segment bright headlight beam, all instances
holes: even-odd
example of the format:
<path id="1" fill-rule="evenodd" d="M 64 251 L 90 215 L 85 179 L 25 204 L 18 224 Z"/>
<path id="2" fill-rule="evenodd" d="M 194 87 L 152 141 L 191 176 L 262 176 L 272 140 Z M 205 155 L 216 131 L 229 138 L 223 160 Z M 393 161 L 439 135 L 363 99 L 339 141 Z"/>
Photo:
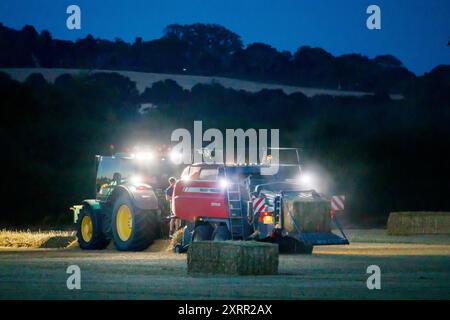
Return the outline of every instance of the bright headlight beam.
<path id="1" fill-rule="evenodd" d="M 227 179 L 223 178 L 224 179 L 220 179 L 219 183 L 221 188 L 226 189 L 228 187 L 229 183 L 229 181 Z"/>
<path id="2" fill-rule="evenodd" d="M 170 154 L 170 160 L 175 164 L 180 164 L 181 162 L 182 155 L 181 153 L 176 151 L 172 151 Z"/>
<path id="3" fill-rule="evenodd" d="M 313 178 L 311 174 L 307 173 L 303 173 L 300 177 L 300 182 L 304 184 L 310 184 L 313 180 Z"/>
<path id="4" fill-rule="evenodd" d="M 130 179 L 130 181 L 133 185 L 137 185 L 143 182 L 143 180 L 141 176 L 135 175 L 136 176 L 132 176 Z"/>
<path id="5" fill-rule="evenodd" d="M 316 180 L 315 176 L 309 172 L 302 172 L 298 180 L 298 181 L 303 187 L 310 188 L 315 188 Z"/>
<path id="6" fill-rule="evenodd" d="M 136 160 L 141 161 L 146 161 L 153 160 L 155 156 L 154 153 L 150 152 L 138 152 L 140 153 L 136 153 L 135 156 Z"/>

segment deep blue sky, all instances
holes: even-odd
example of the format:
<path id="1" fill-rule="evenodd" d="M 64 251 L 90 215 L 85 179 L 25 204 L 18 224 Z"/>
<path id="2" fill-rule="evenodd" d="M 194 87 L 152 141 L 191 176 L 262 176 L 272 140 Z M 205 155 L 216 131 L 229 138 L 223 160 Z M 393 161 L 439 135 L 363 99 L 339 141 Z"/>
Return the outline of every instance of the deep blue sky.
<path id="1" fill-rule="evenodd" d="M 282 50 L 294 51 L 301 45 L 320 46 L 335 55 L 347 53 L 361 53 L 370 57 L 388 53 L 397 56 L 411 70 L 418 74 L 426 72 L 440 64 L 450 64 L 450 48 L 447 44 L 450 38 L 450 0 L 263 0 L 111 0 L 107 1 L 81 0 L 0 0 L 0 22 L 9 27 L 21 28 L 26 24 L 32 24 L 39 31 L 46 29 L 50 31 L 54 38 L 69 39 L 77 39 L 90 33 L 97 37 L 111 39 L 118 37 L 131 42 L 139 35 L 146 40 L 159 38 L 165 26 L 171 23 L 218 23 L 241 35 L 244 43 L 263 42 Z M 66 29 L 66 7 L 71 4 L 80 5 L 82 12 L 82 31 L 70 31 Z M 382 31 L 369 31 L 366 27 L 366 8 L 371 4 L 380 5 L 382 12 Z"/>

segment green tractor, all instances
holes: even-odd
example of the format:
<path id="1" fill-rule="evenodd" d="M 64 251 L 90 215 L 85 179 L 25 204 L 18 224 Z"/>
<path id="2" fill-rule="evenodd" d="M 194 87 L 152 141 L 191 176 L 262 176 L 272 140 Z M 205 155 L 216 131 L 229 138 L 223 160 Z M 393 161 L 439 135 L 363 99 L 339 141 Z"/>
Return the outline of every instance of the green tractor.
<path id="1" fill-rule="evenodd" d="M 74 220 L 77 226 L 77 235 L 80 248 L 88 250 L 97 250 L 106 248 L 112 239 L 116 248 L 121 251 L 140 251 L 145 249 L 157 238 L 161 235 L 164 218 L 169 213 L 164 196 L 164 188 L 168 186 L 167 179 L 175 168 L 166 158 L 149 153 L 132 154 L 128 153 L 119 153 L 112 156 L 97 156 L 96 193 L 95 199 L 84 200 L 81 205 L 77 205 L 71 208 L 74 213 Z"/>

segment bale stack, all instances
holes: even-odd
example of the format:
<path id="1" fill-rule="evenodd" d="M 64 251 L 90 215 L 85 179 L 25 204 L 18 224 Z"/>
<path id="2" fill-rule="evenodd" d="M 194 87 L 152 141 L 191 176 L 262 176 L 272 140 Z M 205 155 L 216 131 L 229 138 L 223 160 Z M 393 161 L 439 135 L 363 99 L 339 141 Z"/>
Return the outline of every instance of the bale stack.
<path id="1" fill-rule="evenodd" d="M 198 273 L 217 274 L 240 275 L 273 275 L 278 273 L 278 246 L 275 244 L 263 243 L 252 241 L 200 241 L 191 243 L 188 251 L 187 258 L 188 273 L 193 274 Z"/>
<path id="2" fill-rule="evenodd" d="M 389 215 L 387 226 L 387 231 L 389 235 L 406 235 L 429 234 L 450 234 L 450 212 L 394 212 Z"/>
<path id="3" fill-rule="evenodd" d="M 296 195 L 287 195 L 283 200 L 283 228 L 289 232 L 297 232 L 295 225 L 296 223 L 301 232 L 331 232 L 331 218 L 330 213 L 331 207 L 330 202 L 323 199 L 304 199 Z M 294 222 L 292 218 L 296 221 Z"/>

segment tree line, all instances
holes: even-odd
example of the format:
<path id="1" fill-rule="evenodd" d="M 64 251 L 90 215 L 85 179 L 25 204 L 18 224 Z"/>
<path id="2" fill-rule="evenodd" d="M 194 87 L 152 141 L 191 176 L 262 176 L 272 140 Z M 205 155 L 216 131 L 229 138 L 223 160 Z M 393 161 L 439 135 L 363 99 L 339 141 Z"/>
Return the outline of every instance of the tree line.
<path id="1" fill-rule="evenodd" d="M 401 61 L 392 55 L 382 55 L 371 59 L 360 54 L 349 54 L 335 56 L 320 48 L 301 46 L 293 53 L 286 51 L 280 51 L 267 44 L 261 43 L 254 43 L 244 46 L 240 36 L 220 25 L 195 23 L 190 25 L 173 24 L 166 27 L 161 38 L 147 41 L 138 36 L 133 43 L 128 43 L 118 38 L 113 41 L 95 38 L 91 34 L 74 42 L 54 39 L 48 31 L 37 32 L 34 27 L 28 25 L 19 30 L 15 30 L 0 24 L 0 67 L 30 67 L 129 70 L 144 72 L 169 73 L 232 77 L 259 81 L 347 90 L 355 90 L 385 93 L 402 93 L 409 88 L 417 77 L 404 66 Z"/>

